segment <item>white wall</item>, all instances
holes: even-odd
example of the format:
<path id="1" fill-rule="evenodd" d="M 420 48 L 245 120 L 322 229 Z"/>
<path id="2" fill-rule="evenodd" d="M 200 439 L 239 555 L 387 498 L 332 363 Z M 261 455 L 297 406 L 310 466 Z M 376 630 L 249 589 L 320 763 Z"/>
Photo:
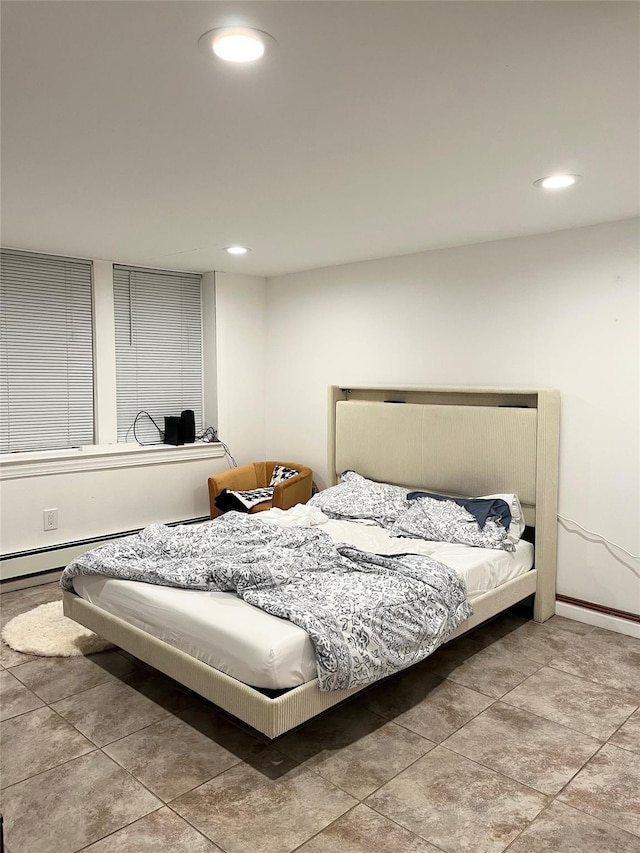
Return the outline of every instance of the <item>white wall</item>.
<path id="1" fill-rule="evenodd" d="M 184 520 L 206 516 L 209 512 L 207 478 L 213 473 L 227 468 L 229 463 L 213 447 L 209 458 L 200 458 L 208 449 L 194 452 L 189 460 L 183 458 L 188 449 L 148 451 L 163 454 L 162 464 L 122 464 L 123 457 L 98 463 L 88 469 L 60 473 L 56 462 L 49 473 L 44 466 L 37 476 L 3 479 L 0 490 L 2 502 L 0 541 L 3 554 L 41 548 L 138 528 L 151 523 Z M 218 402 L 220 414 L 217 418 L 211 398 L 211 382 L 205 385 L 207 425 L 216 426 L 239 463 L 264 457 L 266 306 L 266 283 L 264 279 L 222 274 L 216 274 L 214 312 L 212 275 L 207 274 L 204 281 L 206 298 L 203 307 L 205 338 L 203 351 L 205 360 L 213 350 L 217 359 Z M 0 566 L 2 579 L 60 565 L 60 551 L 45 558 L 26 558 Z M 42 510 L 58 508 L 59 527 L 54 531 L 43 531 Z M 96 325 L 100 332 L 113 323 L 110 315 L 98 317 Z M 101 291 L 110 292 L 109 276 L 102 269 L 104 281 Z M 211 328 L 213 315 L 217 315 L 218 335 Z M 182 453 L 180 461 L 169 461 L 173 452 Z"/>
<path id="2" fill-rule="evenodd" d="M 296 459 L 313 466 L 316 482 L 324 486 L 326 475 L 326 389 L 329 384 L 441 384 L 556 387 L 562 392 L 560 512 L 639 554 L 639 423 L 638 221 L 628 221 L 330 268 L 272 279 L 268 283 L 268 343 L 267 456 Z M 627 611 L 640 612 L 640 585 L 637 562 L 609 550 L 596 540 L 559 526 L 558 592 Z"/>
<path id="3" fill-rule="evenodd" d="M 100 462 L 94 470 L 46 473 L 2 481 L 2 553 L 50 546 L 133 529 L 152 523 L 198 518 L 209 514 L 207 479 L 210 474 L 226 467 L 223 459 L 212 456 L 208 459 L 127 466 L 104 467 Z M 42 511 L 48 508 L 58 508 L 58 530 L 43 531 Z"/>
<path id="4" fill-rule="evenodd" d="M 312 465 L 316 482 L 322 486 L 326 478 L 326 397 L 329 384 L 389 384 L 535 385 L 560 388 L 562 402 L 560 512 L 639 554 L 639 468 L 638 224 L 636 220 L 324 269 L 270 280 L 216 273 L 218 421 L 215 425 L 239 463 L 261 458 L 292 458 Z M 206 472 L 227 467 L 224 459 L 29 479 L 2 484 L 2 553 L 137 527 L 150 522 L 196 517 L 207 513 Z M 559 527 L 559 593 L 625 610 L 640 612 L 638 564 L 572 528 Z M 42 529 L 42 508 L 59 507 L 60 530 L 45 535 Z"/>
<path id="5" fill-rule="evenodd" d="M 218 432 L 239 464 L 265 458 L 265 414 L 267 346 L 266 318 L 267 302 L 266 280 L 262 278 L 217 272 L 216 277 L 217 354 L 218 380 Z"/>

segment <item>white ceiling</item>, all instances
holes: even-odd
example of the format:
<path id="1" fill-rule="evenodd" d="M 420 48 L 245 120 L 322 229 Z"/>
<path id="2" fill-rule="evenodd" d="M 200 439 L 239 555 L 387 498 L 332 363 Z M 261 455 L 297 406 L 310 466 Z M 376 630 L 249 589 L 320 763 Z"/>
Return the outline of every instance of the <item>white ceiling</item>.
<path id="1" fill-rule="evenodd" d="M 195 271 L 226 270 L 270 276 L 305 269 L 616 220 L 639 214 L 639 10 L 637 2 L 419 2 L 328 2 L 191 2 L 187 0 L 8 2 L 2 4 L 2 241 L 5 246 Z M 201 33 L 233 22 L 251 25 L 271 33 L 278 45 L 263 63 L 239 68 L 206 58 L 196 47 Z M 554 194 L 534 189 L 534 179 L 561 170 L 584 175 L 572 190 Z M 243 258 L 230 258 L 221 248 L 233 243 L 247 244 L 253 250 Z"/>

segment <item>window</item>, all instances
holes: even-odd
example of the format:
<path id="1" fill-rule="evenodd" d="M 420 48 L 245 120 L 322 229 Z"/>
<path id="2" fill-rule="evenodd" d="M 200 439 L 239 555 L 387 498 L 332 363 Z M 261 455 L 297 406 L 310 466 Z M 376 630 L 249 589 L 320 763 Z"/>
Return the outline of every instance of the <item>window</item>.
<path id="1" fill-rule="evenodd" d="M 202 430 L 203 407 L 202 366 L 201 275 L 142 269 L 115 265 L 113 272 L 116 352 L 117 418 L 118 441 L 160 442 L 161 437 L 149 418 L 143 415 L 132 428 L 139 412 L 144 411 L 154 420 L 160 430 L 164 430 L 164 416 L 179 415 L 186 409 L 194 410 L 197 433 Z"/>
<path id="2" fill-rule="evenodd" d="M 87 261 L 4 250 L 0 251 L 0 334 L 0 452 L 61 449 L 94 443 L 92 301 L 92 263 Z"/>
<path id="3" fill-rule="evenodd" d="M 202 432 L 204 419 L 203 396 L 207 399 L 207 416 L 215 425 L 215 319 L 213 274 L 200 275 L 116 266 L 107 261 L 92 261 L 3 249 L 0 253 L 0 452 L 64 450 L 98 443 L 105 446 L 118 442 L 160 443 L 166 415 L 179 415 L 185 409 L 193 409 L 197 432 Z M 206 333 L 207 383 L 203 382 L 203 323 Z M 140 416 L 134 433 L 132 427 L 139 412 L 148 412 L 158 426 L 157 430 L 146 416 Z"/>

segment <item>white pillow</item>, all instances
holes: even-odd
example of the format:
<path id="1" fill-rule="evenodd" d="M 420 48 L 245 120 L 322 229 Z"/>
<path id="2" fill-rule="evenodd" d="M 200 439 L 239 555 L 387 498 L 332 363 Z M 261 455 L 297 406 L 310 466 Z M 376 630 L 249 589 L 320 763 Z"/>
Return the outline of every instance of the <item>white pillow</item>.
<path id="1" fill-rule="evenodd" d="M 371 520 L 383 527 L 391 527 L 406 508 L 406 499 L 409 489 L 389 484 L 371 481 L 352 471 L 345 471 L 341 477 L 341 483 L 318 493 L 308 501 L 308 505 L 314 506 L 322 510 L 329 517 L 338 519 Z"/>
<path id="2" fill-rule="evenodd" d="M 422 495 L 415 493 L 406 503 L 406 508 L 391 527 L 391 535 L 399 537 L 420 538 L 430 541 L 450 542 L 477 547 L 513 551 L 524 529 L 524 518 L 517 495 L 492 495 L 479 498 L 463 499 L 471 504 L 475 501 L 500 499 L 508 506 L 512 518 L 508 527 L 495 515 L 488 516 L 482 526 L 472 512 L 452 499 L 447 499 L 445 495 L 431 497 L 427 494 Z"/>
<path id="3" fill-rule="evenodd" d="M 495 494 L 493 495 L 482 496 L 482 499 L 491 499 L 495 498 L 504 500 L 508 504 L 511 514 L 511 523 L 508 529 L 508 533 L 509 539 L 515 544 L 520 540 L 525 529 L 525 523 L 524 514 L 519 500 L 517 494 Z"/>

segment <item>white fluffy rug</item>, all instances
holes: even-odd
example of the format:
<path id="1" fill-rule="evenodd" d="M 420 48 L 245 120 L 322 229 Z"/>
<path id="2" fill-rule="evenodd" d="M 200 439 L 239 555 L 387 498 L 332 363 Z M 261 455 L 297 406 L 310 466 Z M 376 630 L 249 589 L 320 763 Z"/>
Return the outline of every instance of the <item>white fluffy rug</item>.
<path id="1" fill-rule="evenodd" d="M 57 601 L 39 606 L 10 620 L 3 629 L 1 635 L 6 644 L 16 651 L 43 656 L 71 656 L 91 654 L 112 648 L 113 644 L 63 615 L 63 602 Z"/>

